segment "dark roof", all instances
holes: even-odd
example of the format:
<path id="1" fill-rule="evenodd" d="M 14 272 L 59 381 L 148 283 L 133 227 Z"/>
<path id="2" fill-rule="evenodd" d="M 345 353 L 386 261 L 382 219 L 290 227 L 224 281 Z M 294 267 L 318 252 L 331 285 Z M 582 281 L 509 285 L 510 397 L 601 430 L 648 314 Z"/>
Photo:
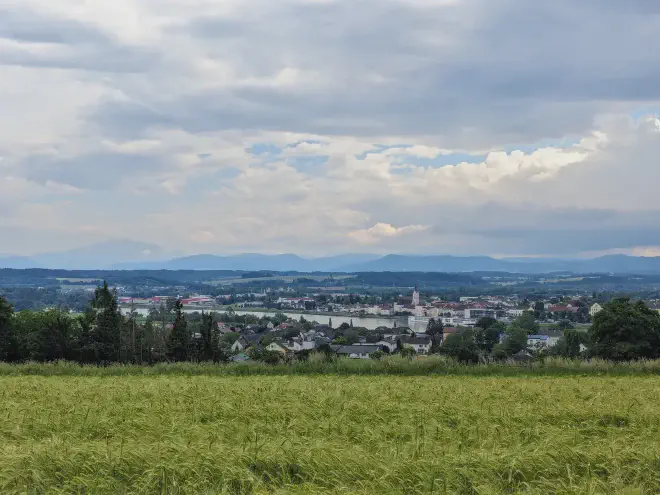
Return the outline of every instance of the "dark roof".
<path id="1" fill-rule="evenodd" d="M 403 343 L 414 345 L 426 345 L 431 344 L 431 340 L 430 336 L 416 336 L 414 337 L 410 337 L 402 340 Z"/>
<path id="2" fill-rule="evenodd" d="M 411 333 L 411 332 L 410 328 L 406 327 L 398 327 L 394 328 L 389 328 L 382 332 L 382 333 L 390 335 L 403 335 Z"/>
<path id="3" fill-rule="evenodd" d="M 347 355 L 352 354 L 370 354 L 377 351 L 382 350 L 382 346 L 378 345 L 331 345 L 332 350 L 338 354 L 343 354 Z"/>
<path id="4" fill-rule="evenodd" d="M 561 330 L 541 330 L 535 335 L 541 335 L 551 337 L 563 337 L 565 333 Z"/>

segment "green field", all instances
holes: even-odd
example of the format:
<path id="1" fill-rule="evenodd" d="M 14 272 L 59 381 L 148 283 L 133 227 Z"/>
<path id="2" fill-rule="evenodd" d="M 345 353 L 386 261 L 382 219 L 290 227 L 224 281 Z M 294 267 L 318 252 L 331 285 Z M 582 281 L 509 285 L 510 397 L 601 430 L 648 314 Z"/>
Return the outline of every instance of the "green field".
<path id="1" fill-rule="evenodd" d="M 0 493 L 463 493 L 467 494 L 514 493 L 659 493 L 660 487 L 660 378 L 655 376 L 570 376 L 560 377 L 436 376 L 430 377 L 309 375 L 253 376 L 188 376 L 182 374 L 145 376 L 0 376 Z"/>

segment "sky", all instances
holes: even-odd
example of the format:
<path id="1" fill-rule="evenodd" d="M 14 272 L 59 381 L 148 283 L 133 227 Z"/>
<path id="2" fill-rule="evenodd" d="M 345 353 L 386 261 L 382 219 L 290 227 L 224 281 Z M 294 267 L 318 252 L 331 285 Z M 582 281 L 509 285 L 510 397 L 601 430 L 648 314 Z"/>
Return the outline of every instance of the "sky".
<path id="1" fill-rule="evenodd" d="M 25 255 L 69 249 L 120 238 L 156 245 L 170 253 L 294 253 L 313 256 L 363 252 L 513 256 L 587 256 L 609 253 L 660 255 L 660 119 L 660 56 L 655 48 L 660 27 L 660 1 L 635 0 L 249 0 L 0 0 L 0 253 Z"/>

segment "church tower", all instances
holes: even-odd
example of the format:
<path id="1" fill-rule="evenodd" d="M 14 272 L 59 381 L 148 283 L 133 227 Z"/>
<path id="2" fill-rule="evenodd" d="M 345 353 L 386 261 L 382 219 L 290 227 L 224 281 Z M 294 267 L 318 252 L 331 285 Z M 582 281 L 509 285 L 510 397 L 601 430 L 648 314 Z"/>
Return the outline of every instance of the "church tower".
<path id="1" fill-rule="evenodd" d="M 415 306 L 419 306 L 420 304 L 420 296 L 417 285 L 416 285 L 413 292 L 412 297 L 412 305 Z"/>

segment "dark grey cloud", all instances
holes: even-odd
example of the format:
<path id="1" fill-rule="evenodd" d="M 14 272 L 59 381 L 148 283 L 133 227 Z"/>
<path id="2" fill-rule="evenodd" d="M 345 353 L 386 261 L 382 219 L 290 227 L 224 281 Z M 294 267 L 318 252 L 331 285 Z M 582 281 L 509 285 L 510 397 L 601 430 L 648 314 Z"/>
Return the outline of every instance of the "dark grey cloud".
<path id="1" fill-rule="evenodd" d="M 96 120 L 108 126 L 108 132 L 132 119 L 145 125 L 175 125 L 194 132 L 235 128 L 359 135 L 436 135 L 443 145 L 477 147 L 582 134 L 591 128 L 594 116 L 602 112 L 632 108 L 660 99 L 660 59 L 653 50 L 660 27 L 660 10 L 647 2 L 554 1 L 550 2 L 465 0 L 452 6 L 420 7 L 405 2 L 358 1 L 290 5 L 286 3 L 264 5 L 262 9 L 232 18 L 196 17 L 169 31 L 173 34 L 193 37 L 207 56 L 232 63 L 240 74 L 269 78 L 287 66 L 316 72 L 329 84 L 283 87 L 244 85 L 190 92 L 184 87 L 170 99 L 149 101 L 148 107 L 99 108 Z"/>
<path id="2" fill-rule="evenodd" d="M 166 158 L 124 154 L 99 153 L 76 156 L 72 158 L 59 159 L 48 156 L 34 156 L 24 161 L 21 165 L 21 172 L 27 178 L 35 182 L 44 184 L 49 181 L 66 184 L 83 189 L 102 190 L 115 188 L 123 181 L 149 174 L 155 174 L 167 167 Z"/>
<path id="3" fill-rule="evenodd" d="M 75 45 L 82 43 L 104 43 L 108 41 L 107 37 L 97 29 L 77 21 L 66 19 L 59 19 L 43 15 L 31 10 L 15 6 L 10 9 L 6 8 L 0 8 L 0 38 L 32 43 L 47 43 Z"/>
<path id="4" fill-rule="evenodd" d="M 51 17 L 35 11 L 18 7 L 11 9 L 0 9 L 0 38 L 19 42 L 27 47 L 7 47 L 0 52 L 0 65 L 42 68 L 73 69 L 106 73 L 145 72 L 156 65 L 160 61 L 161 55 L 157 50 L 123 44 L 102 31 L 97 27 L 76 20 Z M 53 52 L 28 50 L 30 44 L 56 44 L 60 50 Z"/>

